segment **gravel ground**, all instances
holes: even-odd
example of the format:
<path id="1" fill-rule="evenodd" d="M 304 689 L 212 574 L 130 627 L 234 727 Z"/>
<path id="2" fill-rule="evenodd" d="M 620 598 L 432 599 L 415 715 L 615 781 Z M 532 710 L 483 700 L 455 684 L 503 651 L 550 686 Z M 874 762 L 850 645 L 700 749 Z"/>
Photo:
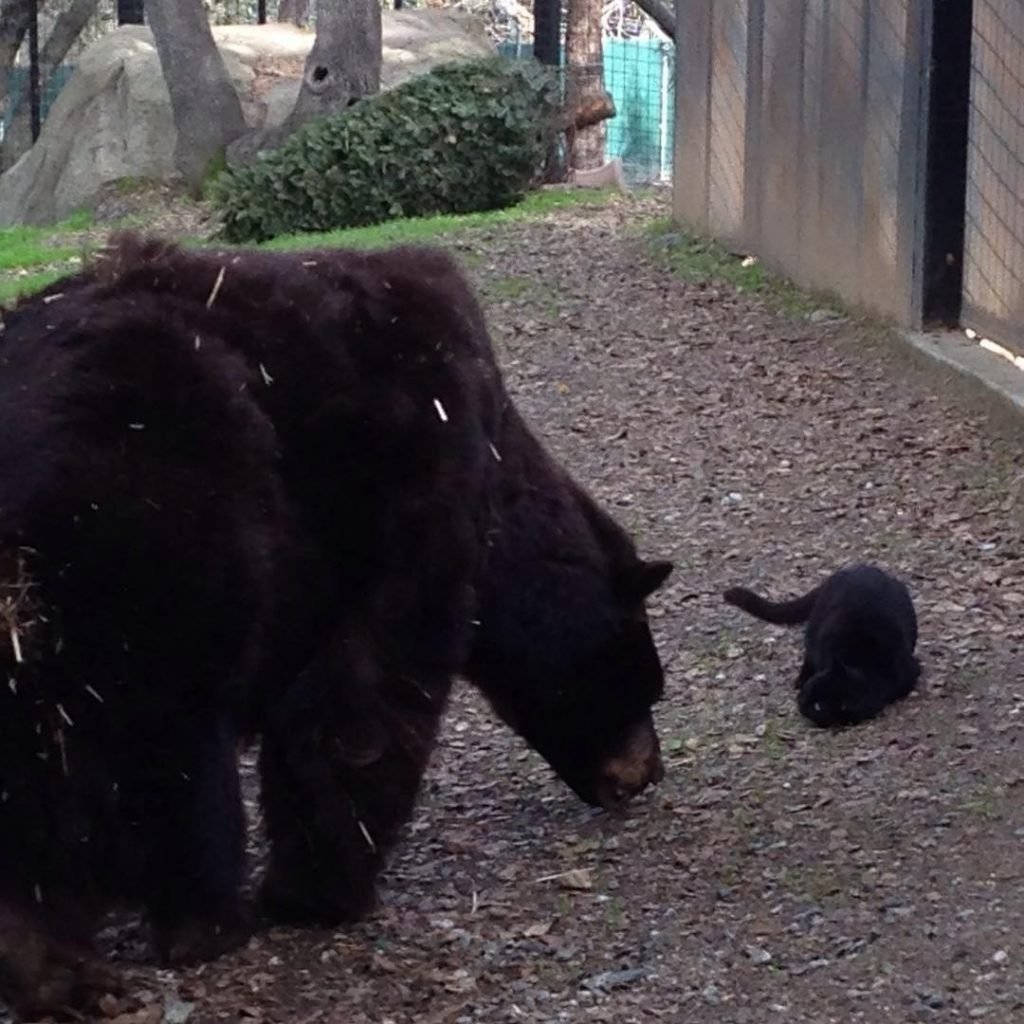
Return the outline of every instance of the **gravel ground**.
<path id="1" fill-rule="evenodd" d="M 1016 669 L 1024 630 L 1024 563 L 1018 499 L 1024 474 L 1007 424 L 992 421 L 975 395 L 905 357 L 878 329 L 850 322 L 794 321 L 727 287 L 680 282 L 647 259 L 633 229 L 638 217 L 665 213 L 662 199 L 562 213 L 543 223 L 511 227 L 450 242 L 482 289 L 511 391 L 548 443 L 638 537 L 644 554 L 674 557 L 678 568 L 651 611 L 669 681 L 657 718 L 669 761 L 667 778 L 618 819 L 587 810 L 464 688 L 457 694 L 418 813 L 385 880 L 382 910 L 363 926 L 338 933 L 277 930 L 261 934 L 239 953 L 186 974 L 131 968 L 147 1009 L 118 1016 L 120 1024 L 229 1021 L 351 1024 L 671 1021 L 698 1024 L 809 1024 L 1024 1020 L 1024 749 L 1024 684 Z M 920 693 L 876 722 L 837 734 L 810 728 L 796 713 L 792 682 L 799 664 L 799 634 L 761 624 L 722 604 L 719 594 L 730 583 L 754 583 L 776 596 L 805 590 L 842 562 L 861 557 L 878 560 L 906 578 L 917 600 L 925 677 Z M 121 925 L 106 937 L 129 960 L 137 955 L 138 930 Z"/>

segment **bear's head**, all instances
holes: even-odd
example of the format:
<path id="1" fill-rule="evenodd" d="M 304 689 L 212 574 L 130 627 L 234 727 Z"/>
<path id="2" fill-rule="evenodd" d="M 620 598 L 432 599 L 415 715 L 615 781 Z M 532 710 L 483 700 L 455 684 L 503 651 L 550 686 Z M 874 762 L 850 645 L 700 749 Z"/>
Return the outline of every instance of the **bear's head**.
<path id="1" fill-rule="evenodd" d="M 479 611 L 466 676 L 484 693 L 501 718 L 522 736 L 585 802 L 607 808 L 617 807 L 664 776 L 651 707 L 663 696 L 664 675 L 646 615 L 646 599 L 665 582 L 673 567 L 670 562 L 639 559 L 630 538 L 589 496 L 534 448 L 532 465 L 521 463 L 514 483 L 506 487 L 497 506 L 486 570 L 479 590 Z"/>

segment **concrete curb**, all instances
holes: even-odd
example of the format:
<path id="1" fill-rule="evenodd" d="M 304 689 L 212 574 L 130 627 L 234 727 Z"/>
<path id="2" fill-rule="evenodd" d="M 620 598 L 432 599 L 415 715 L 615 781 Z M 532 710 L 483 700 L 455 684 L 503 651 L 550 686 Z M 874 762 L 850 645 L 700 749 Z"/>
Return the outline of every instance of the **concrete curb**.
<path id="1" fill-rule="evenodd" d="M 960 331 L 946 331 L 930 333 L 900 330 L 896 333 L 900 339 L 933 362 L 941 363 L 975 382 L 1004 401 L 1018 415 L 1024 415 L 1024 372 L 1005 358 L 981 347 L 977 340 L 970 340 Z"/>

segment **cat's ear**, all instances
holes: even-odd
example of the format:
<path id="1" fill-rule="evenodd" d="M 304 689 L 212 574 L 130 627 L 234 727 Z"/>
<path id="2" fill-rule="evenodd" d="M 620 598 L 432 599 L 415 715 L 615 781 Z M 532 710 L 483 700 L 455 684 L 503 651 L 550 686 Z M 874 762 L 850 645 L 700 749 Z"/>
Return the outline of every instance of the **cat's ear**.
<path id="1" fill-rule="evenodd" d="M 638 559 L 627 568 L 620 571 L 617 582 L 619 594 L 629 602 L 638 602 L 643 600 L 663 585 L 673 569 L 673 563 L 669 561 L 646 561 Z"/>

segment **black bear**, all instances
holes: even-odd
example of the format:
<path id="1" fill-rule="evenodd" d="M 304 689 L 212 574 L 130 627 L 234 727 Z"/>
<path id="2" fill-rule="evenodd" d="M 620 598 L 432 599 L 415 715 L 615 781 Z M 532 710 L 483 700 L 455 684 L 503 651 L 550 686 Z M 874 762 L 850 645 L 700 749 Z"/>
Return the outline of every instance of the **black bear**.
<path id="1" fill-rule="evenodd" d="M 13 315 L 0 339 L 0 961 L 0 984 L 20 1012 L 31 1015 L 87 1003 L 110 983 L 89 949 L 98 916 L 117 899 L 145 905 L 160 952 L 173 957 L 183 944 L 205 955 L 228 943 L 241 922 L 238 891 L 243 865 L 243 823 L 235 758 L 234 689 L 246 685 L 260 661 L 263 635 L 271 620 L 276 544 L 288 508 L 277 474 L 275 429 L 245 394 L 252 372 L 213 337 L 204 353 L 185 343 L 188 328 L 157 299 L 138 295 L 130 306 L 57 301 Z"/>
<path id="2" fill-rule="evenodd" d="M 22 738 L 0 750 L 0 777 L 25 796 L 1 807 L 0 863 L 36 864 L 32 880 L 13 870 L 0 883 L 0 955 L 9 991 L 22 1006 L 82 1001 L 89 974 L 88 939 L 96 915 L 116 898 L 147 906 L 162 954 L 173 959 L 207 955 L 237 932 L 241 817 L 231 749 L 239 731 L 261 735 L 260 770 L 271 851 L 263 902 L 277 918 L 334 922 L 357 917 L 372 904 L 374 877 L 411 810 L 454 674 L 468 675 L 585 800 L 612 807 L 661 776 L 651 705 L 661 695 L 662 675 L 644 613 L 644 599 L 668 575 L 669 564 L 640 561 L 630 540 L 544 452 L 505 394 L 478 303 L 448 257 L 422 248 L 379 253 L 194 253 L 125 238 L 91 268 L 17 307 L 0 343 L 0 483 L 0 546 L 21 553 L 37 620 L 60 633 L 60 643 L 11 632 L 12 679 L 31 664 L 33 679 L 63 678 L 79 702 L 60 701 L 54 728 L 37 730 L 38 708 L 9 691 L 6 727 Z M 31 745 L 45 734 L 77 765 L 66 774 Z M 43 952 L 31 965 L 10 953 L 29 932 Z M 88 841 L 65 832 L 76 821 Z M 46 844 L 56 865 L 34 854 Z"/>
<path id="3" fill-rule="evenodd" d="M 888 705 L 909 695 L 920 676 L 920 665 L 914 654 L 917 638 L 916 613 L 906 585 L 875 566 L 861 564 L 842 568 L 804 596 L 776 605 L 741 587 L 729 589 L 723 597 L 729 603 L 772 624 L 787 625 L 806 623 L 804 660 L 796 682 L 800 711 L 811 721 L 822 727 L 856 724 L 876 716 Z"/>
<path id="4" fill-rule="evenodd" d="M 441 251 L 417 247 L 372 254 L 331 250 L 285 254 L 227 251 L 192 252 L 126 237 L 98 265 L 93 277 L 103 295 L 159 294 L 183 312 L 200 335 L 210 330 L 245 358 L 266 384 L 254 396 L 279 431 L 285 486 L 310 520 L 318 543 L 341 567 L 342 590 L 350 595 L 354 579 L 371 576 L 376 587 L 410 592 L 404 605 L 391 594 L 377 614 L 384 641 L 341 620 L 342 645 L 329 639 L 296 685 L 286 671 L 275 677 L 289 682 L 264 718 L 261 769 L 272 859 L 264 887 L 265 903 L 277 918 L 332 923 L 361 915 L 373 899 L 372 880 L 409 811 L 436 732 L 438 700 L 446 698 L 453 668 L 479 686 L 501 713 L 585 800 L 615 807 L 662 775 L 650 707 L 661 696 L 662 674 L 644 614 L 644 600 L 668 575 L 670 564 L 642 562 L 627 535 L 547 456 L 505 394 L 480 305 L 452 260 Z M 387 697 L 357 718 L 349 700 L 326 697 L 371 665 L 382 679 L 421 676 L 414 692 L 436 695 L 420 712 L 414 758 L 409 758 L 410 693 L 396 694 L 376 680 L 363 692 Z M 481 419 L 486 439 L 467 434 L 461 454 L 449 447 L 472 419 L 450 396 L 478 377 L 491 402 Z M 484 559 L 470 581 L 472 611 L 454 613 L 439 579 L 453 579 L 467 567 L 450 565 L 455 548 Z M 343 727 L 365 747 L 361 771 L 308 753 L 317 736 L 335 750 L 334 734 Z M 478 550 L 448 517 L 457 492 L 487 538 Z M 397 789 L 359 818 L 351 792 L 375 792 L 393 777 Z M 433 358 L 470 376 L 461 383 L 429 382 Z M 462 471 L 449 494 L 428 481 L 436 463 L 439 472 Z M 426 552 L 429 537 L 439 555 L 410 578 L 406 569 Z M 411 518 L 397 529 L 378 519 L 384 505 Z M 385 758 L 379 744 L 403 734 L 405 746 Z M 411 407 L 421 414 L 405 428 L 399 415 Z M 428 684 L 422 674 L 430 664 L 445 665 Z M 340 845 L 347 847 L 345 872 L 337 869 Z M 359 651 L 352 636 L 382 648 Z M 323 774 L 329 764 L 337 782 L 332 788 Z M 441 636 L 450 644 L 444 652 L 433 650 Z M 258 692 L 277 692 L 272 678 Z M 312 731 L 292 715 L 313 719 Z M 401 729 L 389 720 L 401 708 Z M 482 504 L 472 487 L 486 489 Z"/>

